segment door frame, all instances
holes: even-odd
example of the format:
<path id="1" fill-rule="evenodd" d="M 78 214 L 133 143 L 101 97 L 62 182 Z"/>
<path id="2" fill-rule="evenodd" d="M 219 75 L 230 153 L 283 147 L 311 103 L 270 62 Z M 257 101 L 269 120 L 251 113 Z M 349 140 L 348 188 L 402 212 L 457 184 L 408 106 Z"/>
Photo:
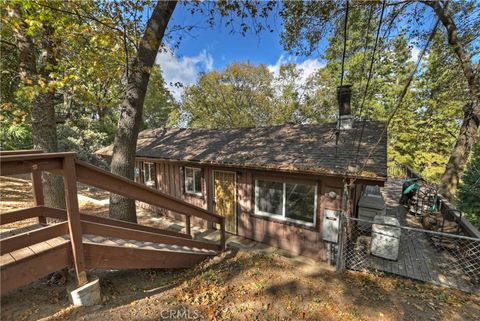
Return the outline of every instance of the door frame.
<path id="1" fill-rule="evenodd" d="M 234 171 L 220 170 L 212 169 L 212 199 L 213 211 L 216 215 L 215 210 L 216 203 L 215 190 L 215 173 L 218 172 L 233 174 L 234 178 L 234 220 L 235 230 L 232 234 L 237 235 L 238 229 L 238 225 L 237 208 L 238 204 L 237 199 L 237 173 Z M 233 232 L 229 232 L 227 233 L 231 233 Z"/>

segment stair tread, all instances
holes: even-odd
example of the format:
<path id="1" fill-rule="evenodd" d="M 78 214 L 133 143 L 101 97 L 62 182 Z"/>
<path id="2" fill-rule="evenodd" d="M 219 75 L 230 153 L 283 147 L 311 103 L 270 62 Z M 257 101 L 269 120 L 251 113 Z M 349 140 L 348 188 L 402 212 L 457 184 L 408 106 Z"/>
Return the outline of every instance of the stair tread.
<path id="1" fill-rule="evenodd" d="M 83 243 L 98 244 L 112 246 L 125 247 L 155 251 L 166 251 L 178 253 L 184 253 L 210 255 L 216 255 L 217 251 L 170 244 L 148 242 L 100 236 L 97 235 L 83 234 Z M 57 237 L 20 249 L 5 254 L 0 256 L 0 267 L 3 268 L 18 261 L 43 252 L 69 242 L 70 238 L 69 235 Z M 0 231 L 0 239 L 6 238 L 23 233 L 44 227 L 40 224 L 35 224 L 14 229 Z"/>

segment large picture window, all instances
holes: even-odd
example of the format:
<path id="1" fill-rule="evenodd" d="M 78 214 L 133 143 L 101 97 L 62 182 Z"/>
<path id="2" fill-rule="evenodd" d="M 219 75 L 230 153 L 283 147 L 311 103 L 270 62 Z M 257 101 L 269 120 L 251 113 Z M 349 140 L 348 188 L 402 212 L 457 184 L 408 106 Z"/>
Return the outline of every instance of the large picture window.
<path id="1" fill-rule="evenodd" d="M 201 185 L 202 172 L 200 168 L 185 167 L 185 192 L 190 194 L 201 195 L 202 195 L 202 183 Z"/>
<path id="2" fill-rule="evenodd" d="M 316 213 L 316 184 L 297 183 L 273 181 L 259 179 L 255 181 L 255 213 L 259 215 L 269 216 L 287 221 L 314 226 Z"/>
<path id="3" fill-rule="evenodd" d="M 155 164 L 153 163 L 144 162 L 143 164 L 144 170 L 144 184 L 150 187 L 153 187 L 153 189 L 156 185 L 156 173 Z"/>

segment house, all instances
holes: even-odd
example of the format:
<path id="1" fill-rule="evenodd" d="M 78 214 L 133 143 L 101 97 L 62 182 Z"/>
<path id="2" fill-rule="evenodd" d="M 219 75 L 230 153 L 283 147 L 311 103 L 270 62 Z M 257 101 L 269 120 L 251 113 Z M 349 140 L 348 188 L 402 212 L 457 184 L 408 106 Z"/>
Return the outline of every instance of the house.
<path id="1" fill-rule="evenodd" d="M 332 261 L 331 244 L 323 231 L 335 216 L 327 220 L 327 213 L 338 213 L 343 208 L 352 215 L 356 214 L 355 206 L 365 185 L 383 185 L 387 178 L 387 135 L 382 122 L 350 122 L 345 126 L 332 123 L 313 125 L 287 125 L 268 127 L 221 129 L 168 129 L 162 128 L 142 131 L 138 138 L 136 157 L 136 180 L 198 206 L 226 217 L 226 231 L 247 238 L 323 261 Z M 109 157 L 112 152 L 112 146 L 98 150 L 97 154 Z M 206 223 L 192 219 L 192 223 L 206 227 Z M 361 144 L 357 154 L 357 143 L 363 130 Z M 175 213 L 163 212 L 167 215 L 175 217 Z"/>

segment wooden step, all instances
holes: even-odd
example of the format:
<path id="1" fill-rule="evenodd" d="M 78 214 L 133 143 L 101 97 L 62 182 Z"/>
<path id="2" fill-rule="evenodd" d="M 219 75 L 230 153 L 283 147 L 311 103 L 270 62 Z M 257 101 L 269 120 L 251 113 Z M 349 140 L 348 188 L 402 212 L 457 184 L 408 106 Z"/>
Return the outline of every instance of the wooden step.
<path id="1" fill-rule="evenodd" d="M 28 257 L 38 255 L 44 252 L 61 245 L 69 244 L 70 240 L 63 237 L 54 237 L 54 238 L 19 249 L 5 254 L 0 256 L 0 268 L 4 269 L 3 268 L 8 265 L 22 260 Z M 0 239 L 3 239 L 21 234 L 28 232 L 32 232 L 40 229 L 46 226 L 39 224 L 31 225 L 9 230 L 4 230 L 0 232 Z"/>
<path id="2" fill-rule="evenodd" d="M 186 268 L 191 267 L 209 257 L 215 256 L 216 252 L 210 253 L 192 252 L 152 249 L 148 248 L 132 247 L 113 245 L 100 244 L 88 242 L 84 244 L 84 250 L 85 260 L 87 268 L 124 269 L 166 268 Z"/>
<path id="3" fill-rule="evenodd" d="M 128 269 L 141 268 L 188 268 L 209 257 L 217 255 L 218 251 L 210 249 L 202 249 L 181 245 L 156 243 L 93 235 L 83 235 L 85 263 L 88 268 Z M 71 256 L 71 247 L 69 235 L 57 237 L 10 252 L 0 256 L 1 282 L 1 291 L 2 295 L 16 288 L 21 287 L 49 274 L 72 265 Z M 25 233 L 29 231 L 36 231 L 45 227 L 44 225 L 37 224 L 0 232 L 0 238 L 7 238 Z M 189 242 L 181 238 L 180 243 Z"/>
<path id="4" fill-rule="evenodd" d="M 21 287 L 49 274 L 61 270 L 66 267 L 70 266 L 71 248 L 70 242 L 68 242 L 51 247 L 47 245 L 40 243 L 35 247 L 36 253 L 31 250 L 31 247 L 15 251 L 8 254 L 2 255 L 1 278 L 1 285 L 0 289 L 1 295 L 5 294 L 16 288 Z M 6 261 L 3 257 L 11 255 L 12 260 Z"/>
<path id="5" fill-rule="evenodd" d="M 94 235 L 83 234 L 83 244 L 86 268 L 126 269 L 145 268 L 188 268 L 209 257 L 216 256 L 219 252 L 208 245 L 205 245 L 197 241 L 169 236 L 162 236 L 158 239 L 167 238 L 169 242 L 177 240 L 179 244 L 167 244 Z M 57 237 L 16 250 L 0 256 L 1 282 L 1 295 L 5 294 L 15 288 L 21 287 L 49 274 L 67 267 L 72 266 L 71 244 L 69 235 Z M 9 238 L 30 232 L 41 230 L 45 225 L 37 224 L 0 232 L 0 239 Z M 146 238 L 152 237 L 150 232 L 142 231 Z M 115 227 L 122 231 L 126 228 Z M 196 248 L 204 245 L 206 248 Z M 139 236 L 134 233 L 129 235 Z"/>

